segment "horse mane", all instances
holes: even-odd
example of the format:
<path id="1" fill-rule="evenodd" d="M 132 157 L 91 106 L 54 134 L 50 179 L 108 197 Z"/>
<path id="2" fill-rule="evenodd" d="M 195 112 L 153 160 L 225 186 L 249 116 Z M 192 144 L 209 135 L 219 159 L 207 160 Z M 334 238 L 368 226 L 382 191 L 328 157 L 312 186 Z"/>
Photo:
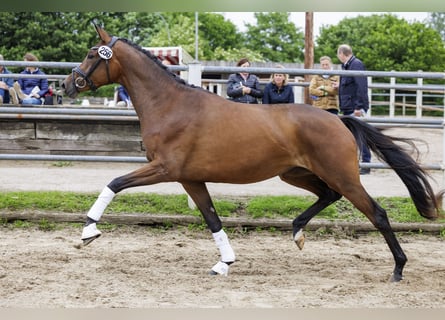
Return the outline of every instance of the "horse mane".
<path id="1" fill-rule="evenodd" d="M 144 49 L 140 46 L 125 38 L 119 38 L 119 39 L 137 50 L 142 52 L 143 53 L 156 64 L 156 65 L 162 69 L 178 83 L 182 85 L 184 85 L 191 88 L 198 88 L 203 90 L 205 89 L 201 88 L 201 87 L 190 84 L 183 79 L 178 75 L 170 70 L 154 55 L 149 51 Z M 207 92 L 210 92 L 206 90 L 204 90 Z"/>

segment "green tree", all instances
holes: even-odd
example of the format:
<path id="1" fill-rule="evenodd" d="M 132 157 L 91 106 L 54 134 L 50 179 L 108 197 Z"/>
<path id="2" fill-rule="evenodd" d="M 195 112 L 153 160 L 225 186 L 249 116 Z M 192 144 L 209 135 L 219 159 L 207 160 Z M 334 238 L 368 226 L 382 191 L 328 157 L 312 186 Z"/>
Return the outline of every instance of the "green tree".
<path id="1" fill-rule="evenodd" d="M 391 14 L 360 16 L 353 18 L 344 19 L 334 26 L 322 27 L 316 42 L 315 57 L 316 62 L 324 54 L 336 59 L 337 46 L 344 43 L 350 44 L 353 49 L 354 54 L 364 62 L 368 70 L 391 71 L 415 71 L 419 70 L 428 71 L 443 71 L 445 66 L 445 48 L 438 32 L 422 23 L 410 23 Z"/>
<path id="2" fill-rule="evenodd" d="M 445 12 L 433 12 L 428 14 L 427 23 L 428 27 L 429 26 L 438 32 L 441 36 L 443 41 L 445 42 Z"/>
<path id="3" fill-rule="evenodd" d="M 217 61 L 221 61 L 236 62 L 242 57 L 246 57 L 252 62 L 266 62 L 263 56 L 259 53 L 250 49 L 244 47 L 239 49 L 237 48 L 233 48 L 226 50 L 218 47 L 213 54 L 213 60 Z"/>
<path id="4" fill-rule="evenodd" d="M 230 56 L 233 51 L 241 45 L 244 41 L 242 34 L 238 32 L 235 25 L 230 21 L 226 20 L 221 14 L 211 13 L 198 13 L 198 58 L 201 60 L 215 60 L 226 56 Z M 150 41 L 148 45 L 155 46 L 164 46 L 171 45 L 184 47 L 188 52 L 194 56 L 195 50 L 195 13 L 191 12 L 179 13 L 162 13 L 164 27 L 158 28 L 158 31 Z"/>
<path id="5" fill-rule="evenodd" d="M 222 53 L 225 51 L 232 51 L 235 49 L 240 48 L 244 41 L 243 35 L 239 32 L 234 24 L 230 21 L 226 20 L 221 14 L 209 13 L 199 13 L 199 34 L 201 38 L 205 39 L 206 46 L 203 48 L 204 57 L 209 60 L 216 60 L 216 51 Z"/>
<path id="6" fill-rule="evenodd" d="M 98 41 L 91 22 L 95 21 L 104 26 L 107 31 L 112 35 L 126 38 L 142 46 L 183 46 L 190 54 L 194 55 L 195 47 L 195 14 L 191 12 L 80 12 L 0 12 L 1 36 L 0 51 L 7 60 L 22 60 L 25 53 L 29 51 L 37 55 L 41 61 L 52 61 L 79 62 L 83 60 L 87 49 Z M 199 13 L 199 59 L 206 60 L 214 60 L 233 55 L 237 50 L 252 53 L 256 58 L 262 56 L 245 48 L 243 37 L 238 31 L 233 23 L 225 19 L 221 14 L 211 13 Z M 48 73 L 59 73 L 67 70 L 48 69 Z M 18 67 L 11 71 L 20 71 Z"/>
<path id="7" fill-rule="evenodd" d="M 2 27 L 0 34 L 2 39 L 0 50 L 7 60 L 22 60 L 25 52 L 32 52 L 38 56 L 39 60 L 46 61 L 79 62 L 85 57 L 86 49 L 98 40 L 91 23 L 95 19 L 102 21 L 110 33 L 117 32 L 119 26 L 115 21 L 123 20 L 124 13 L 78 13 L 72 12 L 68 13 L 56 12 L 20 12 L 16 13 L 4 12 L 0 12 L 0 23 Z M 61 70 L 51 69 L 46 73 L 59 73 Z"/>
<path id="8" fill-rule="evenodd" d="M 273 12 L 271 13 L 255 13 L 254 15 L 257 21 L 257 25 L 246 24 L 247 29 L 246 36 L 246 44 L 247 48 L 260 53 L 266 60 L 274 62 L 300 62 L 304 60 L 304 33 L 296 27 L 295 24 L 289 21 L 290 14 L 285 12 Z"/>
<path id="9" fill-rule="evenodd" d="M 176 15 L 178 16 L 168 17 L 169 26 L 165 28 L 161 28 L 150 40 L 148 44 L 150 46 L 181 46 L 189 53 L 193 56 L 195 55 L 195 21 L 190 17 L 186 15 Z M 205 45 L 205 40 L 201 38 L 198 43 L 199 43 L 198 51 L 198 57 L 203 57 L 203 49 Z"/>

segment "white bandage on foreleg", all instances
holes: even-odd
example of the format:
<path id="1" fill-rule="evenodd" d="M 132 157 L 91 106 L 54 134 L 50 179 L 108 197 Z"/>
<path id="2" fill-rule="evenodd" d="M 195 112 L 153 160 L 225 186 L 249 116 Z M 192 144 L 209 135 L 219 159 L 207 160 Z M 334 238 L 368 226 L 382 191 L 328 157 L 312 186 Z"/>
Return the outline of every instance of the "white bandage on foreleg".
<path id="1" fill-rule="evenodd" d="M 90 218 L 96 221 L 99 221 L 104 211 L 108 205 L 112 200 L 114 198 L 115 194 L 112 190 L 107 187 L 105 187 L 99 196 L 94 204 L 90 209 L 87 215 Z"/>
<path id="2" fill-rule="evenodd" d="M 221 261 L 226 262 L 234 262 L 235 260 L 235 255 L 233 250 L 230 244 L 229 245 L 228 237 L 224 230 L 222 228 L 219 232 L 213 233 L 212 234 L 221 255 Z"/>

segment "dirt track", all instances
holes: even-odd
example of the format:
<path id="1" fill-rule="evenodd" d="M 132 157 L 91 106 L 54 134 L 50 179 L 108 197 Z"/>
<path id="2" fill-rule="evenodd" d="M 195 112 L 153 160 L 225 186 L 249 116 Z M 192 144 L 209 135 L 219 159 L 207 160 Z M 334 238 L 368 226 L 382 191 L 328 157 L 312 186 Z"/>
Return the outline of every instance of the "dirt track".
<path id="1" fill-rule="evenodd" d="M 300 252 L 292 241 L 290 233 L 238 233 L 229 235 L 238 259 L 232 267 L 228 277 L 210 276 L 206 274 L 219 256 L 209 231 L 190 231 L 182 227 L 166 231 L 141 227 L 124 227 L 117 230 L 104 230 L 103 236 L 84 249 L 76 249 L 82 227 L 68 227 L 62 230 L 46 232 L 35 229 L 10 229 L 3 227 L 0 231 L 0 307 L 153 307 L 157 308 L 178 307 L 237 307 L 241 308 L 260 307 L 329 307 L 440 308 L 445 306 L 445 241 L 437 237 L 427 236 L 399 235 L 400 242 L 408 257 L 404 280 L 397 284 L 387 283 L 393 268 L 393 259 L 381 235 L 364 235 L 354 238 L 343 235 L 317 236 L 316 232 L 308 234 L 304 250 Z M 127 165 L 102 167 L 98 164 L 85 164 L 59 168 L 46 164 L 29 166 L 26 162 L 13 163 L 0 161 L 1 190 L 43 190 L 100 191 L 110 179 L 127 170 Z M 389 170 L 376 170 L 369 176 L 363 176 L 362 180 L 372 195 L 390 195 L 403 193 L 404 188 Z M 284 191 L 275 180 L 263 184 L 227 189 L 217 185 L 209 187 L 213 194 L 277 194 L 299 194 L 299 190 Z M 428 162 L 440 162 L 442 158 L 441 130 L 422 130 L 421 137 L 431 142 L 430 153 L 424 160 Z M 159 186 L 151 192 L 168 193 L 184 192 L 177 186 Z M 439 182 L 441 175 L 434 173 Z M 146 191 L 138 188 L 132 191 Z"/>
<path id="2" fill-rule="evenodd" d="M 304 249 L 300 252 L 291 239 L 290 234 L 255 233 L 232 235 L 232 244 L 239 260 L 231 266 L 229 277 L 207 275 L 209 269 L 218 259 L 218 253 L 207 232 L 179 230 L 163 231 L 139 227 L 107 232 L 89 246 L 77 250 L 74 246 L 79 243 L 79 230 L 73 228 L 51 232 L 1 229 L 0 238 L 1 253 L 0 274 L 0 307 L 131 307 L 204 307 L 208 308 L 321 307 L 347 308 L 366 307 L 410 308 L 417 307 L 439 308 L 445 306 L 445 241 L 429 236 L 400 236 L 402 244 L 410 260 L 405 270 L 405 279 L 397 284 L 387 282 L 393 267 L 392 258 L 382 238 L 376 235 L 361 236 L 357 239 L 328 237 L 317 238 L 315 234 L 309 235 Z"/>

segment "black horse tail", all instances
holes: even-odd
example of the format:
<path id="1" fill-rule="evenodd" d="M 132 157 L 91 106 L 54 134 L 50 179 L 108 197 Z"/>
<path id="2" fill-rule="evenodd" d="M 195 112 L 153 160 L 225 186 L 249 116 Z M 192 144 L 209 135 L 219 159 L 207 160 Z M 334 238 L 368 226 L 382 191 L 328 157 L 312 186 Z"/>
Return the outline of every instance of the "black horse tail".
<path id="1" fill-rule="evenodd" d="M 435 194 L 428 180 L 429 175 L 402 147 L 394 142 L 401 142 L 409 145 L 414 151 L 419 152 L 411 139 L 389 136 L 384 134 L 378 129 L 362 120 L 349 116 L 341 116 L 340 119 L 351 132 L 356 140 L 360 151 L 362 146 L 365 145 L 374 152 L 379 159 L 385 162 L 396 172 L 407 188 L 416 208 L 420 215 L 430 220 L 436 220 L 440 215 L 442 203 L 442 197 L 445 191 L 441 191 L 437 194 Z"/>

